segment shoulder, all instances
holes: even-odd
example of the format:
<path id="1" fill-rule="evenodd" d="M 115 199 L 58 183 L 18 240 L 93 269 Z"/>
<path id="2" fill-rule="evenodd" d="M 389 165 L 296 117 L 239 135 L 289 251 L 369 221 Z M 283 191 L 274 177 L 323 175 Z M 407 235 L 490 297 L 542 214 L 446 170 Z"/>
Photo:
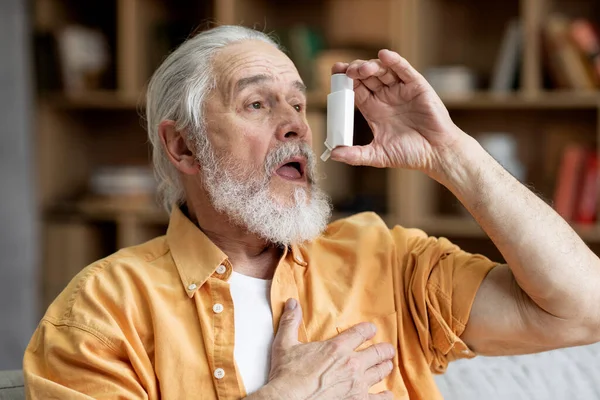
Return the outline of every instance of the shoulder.
<path id="1" fill-rule="evenodd" d="M 380 252 L 388 249 L 395 252 L 397 257 L 403 257 L 409 254 L 417 254 L 428 253 L 435 249 L 435 253 L 445 254 L 455 252 L 461 249 L 445 238 L 430 236 L 421 229 L 407 228 L 400 225 L 391 225 L 390 221 L 386 221 L 377 214 L 372 212 L 364 212 L 336 220 L 329 224 L 322 236 L 316 241 L 315 245 L 328 245 L 334 243 L 338 245 L 346 245 L 352 249 L 361 250 L 371 249 Z"/>
<path id="2" fill-rule="evenodd" d="M 124 321 L 121 316 L 126 316 L 132 324 L 145 319 L 144 300 L 155 281 L 175 279 L 178 273 L 171 266 L 169 250 L 164 237 L 159 237 L 141 245 L 123 249 L 86 267 L 76 275 L 49 307 L 42 320 L 57 326 L 69 326 L 86 330 L 104 337 L 119 336 Z"/>
<path id="3" fill-rule="evenodd" d="M 324 238 L 333 238 L 350 235 L 359 235 L 366 231 L 370 233 L 389 231 L 385 221 L 377 214 L 373 212 L 363 212 L 361 213 L 338 219 L 330 223 L 327 227 L 323 235 Z"/>
<path id="4" fill-rule="evenodd" d="M 373 235 L 381 239 L 386 238 L 393 241 L 404 243 L 427 240 L 437 240 L 437 238 L 429 237 L 423 230 L 412 228 L 408 228 L 398 225 L 394 225 L 391 229 L 388 222 L 374 212 L 363 212 L 358 214 L 335 220 L 329 224 L 323 235 L 323 239 L 335 239 L 351 237 L 356 238 Z"/>
<path id="5" fill-rule="evenodd" d="M 323 262 L 330 262 L 334 259 L 340 259 L 353 265 L 374 265 L 375 259 L 380 264 L 388 264 L 395 251 L 395 245 L 391 232 L 386 223 L 380 216 L 372 212 L 363 212 L 333 221 L 317 239 L 312 242 L 305 244 L 305 250 L 313 259 L 317 257 Z"/>

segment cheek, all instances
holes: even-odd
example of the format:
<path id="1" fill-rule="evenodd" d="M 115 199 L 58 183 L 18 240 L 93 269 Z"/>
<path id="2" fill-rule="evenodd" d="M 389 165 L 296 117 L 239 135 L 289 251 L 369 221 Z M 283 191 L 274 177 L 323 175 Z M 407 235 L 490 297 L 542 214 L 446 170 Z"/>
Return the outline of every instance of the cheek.
<path id="1" fill-rule="evenodd" d="M 240 132 L 239 136 L 227 145 L 228 151 L 225 155 L 231 158 L 244 167 L 253 169 L 262 168 L 269 148 L 269 143 L 266 139 L 248 132 Z"/>
<path id="2" fill-rule="evenodd" d="M 215 145 L 218 141 L 220 148 L 226 151 L 226 153 L 221 153 L 233 158 L 244 166 L 253 167 L 262 167 L 269 150 L 274 143 L 272 143 L 275 138 L 273 134 L 274 129 L 271 127 L 271 123 L 268 118 L 254 117 L 243 114 L 239 114 L 229 118 L 224 118 L 228 121 L 223 121 L 219 125 L 219 131 L 215 134 Z"/>
<path id="3" fill-rule="evenodd" d="M 312 147 L 313 143 L 313 136 L 312 131 L 307 121 L 304 122 L 307 124 L 308 128 L 307 134 L 305 139 L 308 144 Z"/>

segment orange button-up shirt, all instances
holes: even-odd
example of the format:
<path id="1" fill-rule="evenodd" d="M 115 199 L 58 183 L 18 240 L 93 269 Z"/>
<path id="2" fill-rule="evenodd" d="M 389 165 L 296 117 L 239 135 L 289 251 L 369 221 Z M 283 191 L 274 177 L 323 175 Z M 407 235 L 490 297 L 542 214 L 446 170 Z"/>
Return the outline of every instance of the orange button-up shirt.
<path id="1" fill-rule="evenodd" d="M 201 232 L 178 208 L 172 212 L 167 234 L 144 244 L 122 250 L 89 266 L 79 273 L 48 309 L 31 340 L 24 357 L 24 373 L 28 399 L 240 399 L 246 395 L 234 358 L 234 306 L 227 282 L 233 267 L 226 255 Z M 443 372 L 451 359 L 475 356 L 459 338 L 465 327 L 477 288 L 494 264 L 484 257 L 466 253 L 445 239 L 430 238 L 421 231 L 397 226 L 390 230 L 376 214 L 364 213 L 331 223 L 322 236 L 311 242 L 284 250 L 273 278 L 270 298 L 275 330 L 287 298 L 298 298 L 303 310 L 303 320 L 298 337 L 302 342 L 326 340 L 358 322 L 371 321 L 378 327 L 377 335 L 362 347 L 379 342 L 394 343 L 398 348 L 393 372 L 371 391 L 393 390 L 396 399 L 429 400 L 441 398 L 431 372 Z M 215 303 L 223 306 L 223 312 L 213 312 Z"/>

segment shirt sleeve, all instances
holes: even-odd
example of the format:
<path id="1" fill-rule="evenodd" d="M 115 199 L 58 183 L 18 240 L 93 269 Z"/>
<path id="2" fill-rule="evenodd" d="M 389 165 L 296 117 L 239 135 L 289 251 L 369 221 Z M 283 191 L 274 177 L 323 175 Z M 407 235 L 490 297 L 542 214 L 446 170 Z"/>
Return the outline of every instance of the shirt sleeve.
<path id="1" fill-rule="evenodd" d="M 395 227 L 392 231 L 396 248 L 396 260 L 398 264 L 400 287 L 404 311 L 410 315 L 420 343 L 431 369 L 435 373 L 444 373 L 449 362 L 459 358 L 471 358 L 475 355 L 460 338 L 468 321 L 470 313 L 478 288 L 491 269 L 497 264 L 483 256 L 466 252 L 446 239 L 430 237 L 420 230 Z"/>
<path id="2" fill-rule="evenodd" d="M 111 345 L 109 341 L 86 327 L 52 322 L 46 319 L 41 322 L 33 336 L 25 353 L 23 365 L 27 399 L 58 399 L 62 400 L 105 399 L 148 399 L 147 395 L 130 363 L 124 358 L 119 356 L 119 351 Z"/>

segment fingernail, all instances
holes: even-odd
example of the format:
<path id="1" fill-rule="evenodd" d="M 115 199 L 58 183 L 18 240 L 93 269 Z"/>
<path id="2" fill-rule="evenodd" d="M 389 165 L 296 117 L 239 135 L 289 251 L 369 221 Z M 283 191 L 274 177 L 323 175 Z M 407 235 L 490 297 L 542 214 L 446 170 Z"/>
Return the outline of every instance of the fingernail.
<path id="1" fill-rule="evenodd" d="M 391 361 L 387 361 L 387 366 L 389 370 L 390 368 L 390 371 L 393 367 L 393 362 Z"/>
<path id="2" fill-rule="evenodd" d="M 291 298 L 287 300 L 285 306 L 285 310 L 290 311 L 295 309 L 297 305 L 297 301 L 295 299 Z"/>

